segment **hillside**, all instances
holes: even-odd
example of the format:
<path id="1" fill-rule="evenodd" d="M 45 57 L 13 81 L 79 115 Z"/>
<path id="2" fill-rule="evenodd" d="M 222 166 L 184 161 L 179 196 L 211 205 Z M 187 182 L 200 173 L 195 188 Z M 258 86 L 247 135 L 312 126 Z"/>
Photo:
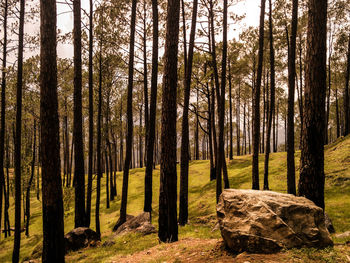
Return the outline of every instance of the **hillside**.
<path id="1" fill-rule="evenodd" d="M 193 161 L 190 165 L 189 198 L 189 225 L 179 228 L 179 242 L 175 244 L 158 244 L 157 234 L 143 237 L 135 234 L 129 234 L 116 238 L 111 230 L 117 219 L 119 214 L 122 177 L 119 172 L 117 181 L 118 193 L 118 199 L 111 202 L 111 209 L 106 209 L 104 177 L 102 186 L 101 219 L 102 244 L 106 241 L 114 241 L 113 245 L 87 249 L 69 254 L 66 258 L 66 262 L 143 262 L 147 260 L 151 262 L 189 262 L 209 262 L 213 260 L 224 262 L 232 260 L 232 255 L 222 250 L 222 244 L 220 240 L 220 231 L 212 230 L 216 222 L 215 205 L 215 182 L 209 182 L 209 161 Z M 340 233 L 350 230 L 350 137 L 340 139 L 335 143 L 326 147 L 325 153 L 326 157 L 325 167 L 326 175 L 326 210 L 333 222 L 336 231 Z M 350 259 L 350 249 L 342 244 L 346 241 L 335 238 L 336 246 L 331 249 L 317 251 L 308 249 L 283 252 L 278 255 L 263 256 L 259 255 L 240 255 L 236 262 L 252 261 L 257 262 L 307 262 L 344 262 Z M 28 259 L 35 246 L 41 242 L 41 228 L 42 224 L 41 213 L 41 203 L 37 200 L 32 192 L 32 212 L 29 239 L 22 234 L 21 259 Z M 231 187 L 247 189 L 251 187 L 251 157 L 247 156 L 237 157 L 227 165 Z M 128 204 L 128 214 L 136 215 L 143 211 L 143 195 L 144 169 L 133 169 L 130 173 L 130 178 Z M 270 181 L 271 191 L 286 192 L 286 153 L 271 154 L 270 175 Z M 72 229 L 74 213 L 73 207 L 74 195 L 74 189 L 64 189 L 65 213 L 65 233 Z M 10 262 L 12 253 L 13 237 L 4 240 L 2 236 L 0 243 L 0 262 Z M 153 224 L 157 225 L 158 213 L 159 166 L 154 173 L 153 209 Z M 12 202 L 10 211 L 11 217 L 11 223 L 13 223 L 14 208 Z M 264 157 L 260 157 L 260 170 L 262 175 Z M 296 152 L 296 163 L 298 167 L 300 153 Z M 94 229 L 94 219 L 90 228 Z"/>

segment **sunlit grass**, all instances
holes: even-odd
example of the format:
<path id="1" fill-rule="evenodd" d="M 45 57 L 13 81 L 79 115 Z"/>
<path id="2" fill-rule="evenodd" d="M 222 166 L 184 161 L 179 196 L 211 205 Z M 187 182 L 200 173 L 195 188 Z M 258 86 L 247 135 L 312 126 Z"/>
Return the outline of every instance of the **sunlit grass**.
<path id="1" fill-rule="evenodd" d="M 113 227 L 117 220 L 119 215 L 122 178 L 122 174 L 118 172 L 117 185 L 118 198 L 110 203 L 110 208 L 106 209 L 106 194 L 105 183 L 106 177 L 102 178 L 101 197 L 101 211 L 100 215 L 102 238 L 102 244 L 106 241 L 112 241 L 116 243 L 111 246 L 85 249 L 83 253 L 73 252 L 67 256 L 67 262 L 88 262 L 102 262 L 117 254 L 126 255 L 152 247 L 158 244 L 157 234 L 146 236 L 131 234 L 116 237 L 112 231 Z M 325 163 L 326 181 L 326 210 L 333 222 L 338 233 L 350 230 L 350 170 L 350 138 L 340 139 L 335 143 L 326 147 L 326 159 Z M 179 228 L 179 238 L 220 238 L 219 230 L 211 231 L 216 222 L 215 203 L 215 181 L 210 182 L 209 177 L 210 170 L 209 161 L 192 161 L 190 165 L 189 182 L 189 225 Z M 37 200 L 34 191 L 32 191 L 30 237 L 26 237 L 22 233 L 21 250 L 21 259 L 29 259 L 34 247 L 42 242 L 42 234 L 41 202 Z M 227 163 L 230 183 L 231 188 L 247 189 L 251 188 L 251 156 L 234 157 L 234 160 Z M 128 203 L 127 213 L 135 216 L 143 211 L 144 178 L 144 168 L 137 168 L 130 172 Z M 271 190 L 285 193 L 287 188 L 286 181 L 286 153 L 271 154 L 270 171 L 269 177 Z M 67 209 L 65 213 L 65 232 L 72 230 L 74 223 L 74 211 L 73 206 L 74 196 L 74 189 L 64 189 Z M 152 222 L 157 228 L 158 222 L 159 166 L 153 173 L 153 205 Z M 0 262 L 10 262 L 12 253 L 13 237 L 4 240 L 2 235 L 0 242 Z M 91 228 L 95 230 L 95 191 L 93 195 Z M 260 156 L 260 186 L 263 186 L 264 155 Z M 11 225 L 13 225 L 14 208 L 12 195 L 11 200 L 10 217 Z M 296 158 L 297 176 L 298 171 L 300 152 L 296 152 Z M 310 252 L 306 249 L 303 253 L 305 257 Z M 94 180 L 93 190 L 96 186 Z"/>

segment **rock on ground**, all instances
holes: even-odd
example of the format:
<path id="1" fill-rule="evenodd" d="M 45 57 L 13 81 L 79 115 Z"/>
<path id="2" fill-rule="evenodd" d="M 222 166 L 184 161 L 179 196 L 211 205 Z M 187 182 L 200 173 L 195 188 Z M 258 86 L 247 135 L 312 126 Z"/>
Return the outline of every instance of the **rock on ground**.
<path id="1" fill-rule="evenodd" d="M 325 223 L 327 230 L 328 228 L 329 233 L 333 234 L 334 233 L 336 232 L 331 219 L 327 213 L 325 213 Z"/>
<path id="2" fill-rule="evenodd" d="M 88 228 L 84 227 L 80 227 L 75 229 L 74 229 L 68 233 L 64 236 L 65 242 L 65 247 L 66 253 L 70 251 L 74 251 L 90 246 L 96 246 L 97 244 L 100 240 L 100 238 L 96 232 Z"/>
<path id="3" fill-rule="evenodd" d="M 234 252 L 239 253 L 245 251 L 253 253 L 273 253 L 283 248 L 313 247 L 322 248 L 333 245 L 331 237 L 325 225 L 325 219 L 323 210 L 315 205 L 313 202 L 303 197 L 297 197 L 293 195 L 276 193 L 268 191 L 238 190 L 229 189 L 224 191 L 220 197 L 217 207 L 217 215 L 220 226 L 221 234 L 224 240 L 226 246 Z"/>
<path id="4" fill-rule="evenodd" d="M 116 235 L 121 235 L 130 232 L 142 233 L 140 234 L 146 235 L 157 232 L 155 227 L 151 224 L 151 216 L 149 212 L 145 212 L 135 217 L 134 216 L 130 216 L 126 219 L 128 220 L 120 226 L 118 228 L 116 231 Z"/>

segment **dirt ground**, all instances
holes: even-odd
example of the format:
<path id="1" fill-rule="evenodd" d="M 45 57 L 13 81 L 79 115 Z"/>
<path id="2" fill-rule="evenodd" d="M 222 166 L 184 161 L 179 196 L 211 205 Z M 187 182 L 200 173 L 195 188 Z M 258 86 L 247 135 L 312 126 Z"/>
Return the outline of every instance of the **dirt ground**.
<path id="1" fill-rule="evenodd" d="M 125 263 L 148 262 L 179 262 L 189 262 L 193 263 L 206 262 L 230 262 L 241 263 L 262 262 L 266 263 L 297 262 L 303 262 L 295 258 L 293 259 L 288 253 L 284 252 L 266 255 L 262 254 L 250 254 L 244 253 L 237 255 L 231 254 L 225 250 L 222 240 L 218 239 L 191 239 L 187 238 L 175 243 L 167 244 L 162 244 L 147 250 L 126 256 L 119 256 L 108 262 L 115 263 Z"/>

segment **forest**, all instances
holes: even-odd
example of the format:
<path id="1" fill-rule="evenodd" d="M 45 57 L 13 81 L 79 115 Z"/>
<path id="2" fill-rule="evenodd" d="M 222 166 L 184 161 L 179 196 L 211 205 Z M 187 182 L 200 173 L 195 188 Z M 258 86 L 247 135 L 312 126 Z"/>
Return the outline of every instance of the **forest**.
<path id="1" fill-rule="evenodd" d="M 346 0 L 42 0 L 1 0 L 0 11 L 1 88 L 0 111 L 0 262 L 331 262 L 350 262 L 350 2 Z"/>

